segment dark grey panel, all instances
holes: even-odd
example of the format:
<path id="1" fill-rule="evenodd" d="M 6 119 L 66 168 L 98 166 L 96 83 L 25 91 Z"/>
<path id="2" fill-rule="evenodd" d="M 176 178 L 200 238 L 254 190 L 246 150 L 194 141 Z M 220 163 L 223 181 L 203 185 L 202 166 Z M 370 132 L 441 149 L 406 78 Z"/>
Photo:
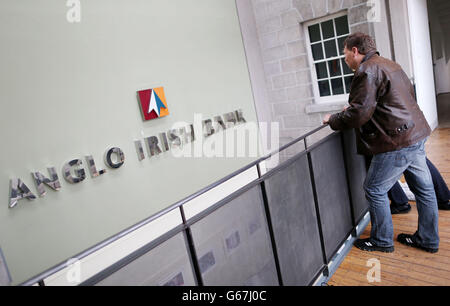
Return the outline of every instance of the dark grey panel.
<path id="1" fill-rule="evenodd" d="M 100 286 L 169 286 L 196 285 L 192 267 L 188 254 L 186 241 L 183 233 L 179 233 L 137 259 L 117 271 L 95 285 Z"/>
<path id="2" fill-rule="evenodd" d="M 364 156 L 357 154 L 355 134 L 354 130 L 343 131 L 344 143 L 344 151 L 350 187 L 353 209 L 354 211 L 355 225 L 368 210 L 368 203 L 365 197 L 363 186 L 364 181 L 366 177 L 367 171 Z"/>
<path id="3" fill-rule="evenodd" d="M 272 225 L 274 232 L 281 272 L 284 285 L 307 285 L 312 281 L 314 277 L 324 265 L 319 230 L 315 208 L 313 193 L 307 157 L 305 154 L 286 168 L 280 171 L 266 180 L 265 183 Z"/>
<path id="4" fill-rule="evenodd" d="M 191 226 L 192 234 L 204 285 L 278 285 L 278 281 L 268 228 L 266 220 L 260 186 L 257 185 L 225 205 Z"/>
<path id="5" fill-rule="evenodd" d="M 351 209 L 343 155 L 340 134 L 334 134 L 319 146 L 313 149 L 311 153 L 312 164 L 314 173 L 319 210 L 327 260 L 331 259 L 333 253 L 346 236 L 352 229 Z"/>

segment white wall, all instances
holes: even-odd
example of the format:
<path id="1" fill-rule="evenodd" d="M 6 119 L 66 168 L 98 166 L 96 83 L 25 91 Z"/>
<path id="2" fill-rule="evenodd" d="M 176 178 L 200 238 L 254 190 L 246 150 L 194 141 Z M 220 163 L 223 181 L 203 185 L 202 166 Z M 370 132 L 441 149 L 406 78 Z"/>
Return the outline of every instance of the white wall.
<path id="1" fill-rule="evenodd" d="M 428 16 L 426 0 L 408 0 L 407 4 L 411 38 L 411 42 L 412 56 L 418 103 L 424 114 L 432 130 L 438 126 L 436 96 L 432 58 Z"/>

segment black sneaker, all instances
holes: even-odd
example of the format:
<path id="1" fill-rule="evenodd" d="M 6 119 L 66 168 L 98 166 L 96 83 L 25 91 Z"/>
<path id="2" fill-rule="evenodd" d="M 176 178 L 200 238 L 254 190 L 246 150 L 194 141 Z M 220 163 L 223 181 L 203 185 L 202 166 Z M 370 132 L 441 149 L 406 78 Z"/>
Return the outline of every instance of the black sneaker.
<path id="1" fill-rule="evenodd" d="M 367 239 L 357 239 L 354 244 L 354 246 L 362 250 L 367 251 L 378 251 L 383 252 L 390 253 L 394 251 L 394 247 L 393 246 L 389 247 L 382 247 L 374 245 L 370 240 L 370 238 L 365 238 Z"/>
<path id="2" fill-rule="evenodd" d="M 391 204 L 390 206 L 391 214 L 405 214 L 411 211 L 411 205 L 408 203 L 405 204 L 399 205 Z"/>
<path id="3" fill-rule="evenodd" d="M 431 248 L 425 247 L 417 243 L 414 236 L 413 235 L 401 233 L 401 234 L 398 235 L 397 240 L 398 241 L 403 244 L 409 246 L 414 247 L 419 249 L 424 250 L 430 253 L 434 253 L 438 252 L 438 248 Z"/>
<path id="4" fill-rule="evenodd" d="M 438 208 L 441 210 L 450 210 L 450 202 L 449 201 L 442 203 L 438 203 Z"/>

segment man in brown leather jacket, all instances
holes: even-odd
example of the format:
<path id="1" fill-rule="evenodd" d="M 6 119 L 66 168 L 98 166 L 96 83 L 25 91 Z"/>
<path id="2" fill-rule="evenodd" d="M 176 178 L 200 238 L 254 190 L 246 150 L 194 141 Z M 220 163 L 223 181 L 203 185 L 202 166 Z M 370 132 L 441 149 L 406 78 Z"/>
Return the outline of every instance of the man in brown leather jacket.
<path id="1" fill-rule="evenodd" d="M 366 196 L 368 200 L 372 226 L 370 239 L 357 239 L 355 246 L 366 251 L 377 251 L 390 252 L 394 251 L 392 220 L 387 193 L 404 172 L 406 181 L 415 195 L 419 216 L 418 230 L 413 235 L 401 234 L 396 238 L 401 243 L 433 253 L 437 252 L 439 244 L 437 202 L 430 173 L 426 164 L 424 144 L 431 130 L 415 99 L 413 86 L 400 66 L 394 62 L 379 56 L 372 38 L 364 33 L 356 33 L 349 36 L 344 44 L 345 60 L 348 66 L 355 72 L 349 97 L 349 107 L 340 113 L 325 116 L 324 123 L 328 123 L 333 130 L 340 130 L 354 128 L 356 132 L 358 153 L 373 156 L 364 185 Z"/>

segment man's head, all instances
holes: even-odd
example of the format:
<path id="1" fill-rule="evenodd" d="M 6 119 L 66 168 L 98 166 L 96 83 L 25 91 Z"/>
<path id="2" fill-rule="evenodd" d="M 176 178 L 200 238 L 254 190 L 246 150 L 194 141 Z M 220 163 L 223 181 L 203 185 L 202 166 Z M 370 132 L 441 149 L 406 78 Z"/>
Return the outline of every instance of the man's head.
<path id="1" fill-rule="evenodd" d="M 344 47 L 345 61 L 351 70 L 356 70 L 361 63 L 367 53 L 371 51 L 376 51 L 376 46 L 374 40 L 370 36 L 363 33 L 358 32 L 348 36 L 344 43 Z"/>

